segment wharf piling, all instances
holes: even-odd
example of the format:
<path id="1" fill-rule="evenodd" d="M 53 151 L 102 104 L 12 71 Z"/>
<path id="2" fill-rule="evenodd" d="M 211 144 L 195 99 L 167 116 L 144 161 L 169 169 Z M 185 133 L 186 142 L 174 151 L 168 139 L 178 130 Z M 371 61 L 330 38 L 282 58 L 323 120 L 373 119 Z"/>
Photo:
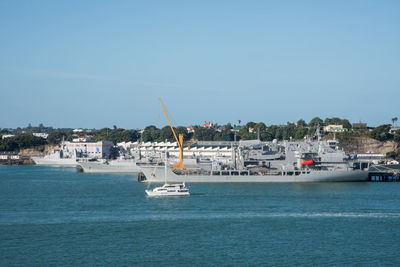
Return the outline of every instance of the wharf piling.
<path id="1" fill-rule="evenodd" d="M 400 182 L 400 180 L 399 175 L 389 174 L 391 173 L 379 172 L 370 172 L 369 175 L 369 181 L 374 182 Z"/>
<path id="2" fill-rule="evenodd" d="M 369 173 L 369 181 L 376 182 L 400 182 L 400 165 L 375 165 L 370 168 Z"/>

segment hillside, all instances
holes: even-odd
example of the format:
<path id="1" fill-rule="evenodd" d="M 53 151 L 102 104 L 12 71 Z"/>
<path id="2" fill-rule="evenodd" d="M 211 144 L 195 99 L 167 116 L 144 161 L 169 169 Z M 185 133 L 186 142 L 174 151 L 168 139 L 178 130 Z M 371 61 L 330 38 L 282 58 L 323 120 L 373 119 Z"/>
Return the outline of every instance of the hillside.
<path id="1" fill-rule="evenodd" d="M 19 151 L 19 155 L 24 156 L 30 156 L 28 157 L 35 156 L 43 156 L 49 154 L 50 154 L 53 149 L 59 149 L 59 146 L 57 145 L 44 145 L 42 146 L 34 147 L 32 148 L 22 149 Z"/>
<path id="2" fill-rule="evenodd" d="M 345 138 L 341 138 L 339 135 L 338 139 L 341 145 L 346 152 L 355 152 L 364 153 L 371 152 L 380 153 L 386 155 L 386 153 L 396 151 L 399 149 L 399 145 L 393 141 L 388 141 L 382 142 L 368 137 L 362 136 L 348 136 Z"/>

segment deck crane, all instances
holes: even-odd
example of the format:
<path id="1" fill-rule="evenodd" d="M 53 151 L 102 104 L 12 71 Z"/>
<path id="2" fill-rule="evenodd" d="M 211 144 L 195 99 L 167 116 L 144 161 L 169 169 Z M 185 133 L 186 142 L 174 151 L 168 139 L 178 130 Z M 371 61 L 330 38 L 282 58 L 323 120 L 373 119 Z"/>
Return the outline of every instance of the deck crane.
<path id="1" fill-rule="evenodd" d="M 186 167 L 183 164 L 183 134 L 179 134 L 179 139 L 178 139 L 174 130 L 171 123 L 166 111 L 162 102 L 160 98 L 158 98 L 159 101 L 162 107 L 171 129 L 175 139 L 179 147 L 179 162 L 176 162 L 173 167 L 174 171 L 176 169 L 182 169 Z"/>

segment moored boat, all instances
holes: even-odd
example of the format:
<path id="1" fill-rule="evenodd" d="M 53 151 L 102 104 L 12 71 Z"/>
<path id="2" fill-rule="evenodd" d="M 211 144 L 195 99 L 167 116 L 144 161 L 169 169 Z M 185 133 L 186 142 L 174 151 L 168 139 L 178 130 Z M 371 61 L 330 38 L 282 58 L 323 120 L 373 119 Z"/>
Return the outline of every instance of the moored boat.
<path id="1" fill-rule="evenodd" d="M 305 169 L 293 172 L 291 171 L 284 172 L 266 173 L 261 170 L 260 171 L 238 170 L 226 170 L 206 172 L 199 170 L 187 170 L 173 171 L 168 168 L 168 180 L 171 182 L 180 183 L 184 182 L 197 183 L 222 183 L 226 182 L 231 183 L 238 182 L 242 183 L 249 182 L 351 182 L 368 181 L 368 172 L 363 170 L 345 169 L 317 170 Z M 141 170 L 146 178 L 141 181 L 146 182 L 163 182 L 165 174 L 163 170 L 164 168 L 160 166 L 152 167 L 142 166 Z"/>
<path id="2" fill-rule="evenodd" d="M 92 161 L 85 161 L 79 162 L 79 166 L 82 168 L 83 172 L 92 173 L 137 173 L 139 172 L 139 168 L 137 165 L 137 160 L 133 159 L 118 159 L 114 160 Z"/>

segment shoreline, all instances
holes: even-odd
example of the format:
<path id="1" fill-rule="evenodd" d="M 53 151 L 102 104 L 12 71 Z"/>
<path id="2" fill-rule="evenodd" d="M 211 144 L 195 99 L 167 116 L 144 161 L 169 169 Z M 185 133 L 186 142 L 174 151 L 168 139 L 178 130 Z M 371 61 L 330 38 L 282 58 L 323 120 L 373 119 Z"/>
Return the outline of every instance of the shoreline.
<path id="1" fill-rule="evenodd" d="M 25 159 L 0 159 L 0 165 L 35 165 L 34 161 L 32 159 L 28 158 L 23 158 Z"/>

